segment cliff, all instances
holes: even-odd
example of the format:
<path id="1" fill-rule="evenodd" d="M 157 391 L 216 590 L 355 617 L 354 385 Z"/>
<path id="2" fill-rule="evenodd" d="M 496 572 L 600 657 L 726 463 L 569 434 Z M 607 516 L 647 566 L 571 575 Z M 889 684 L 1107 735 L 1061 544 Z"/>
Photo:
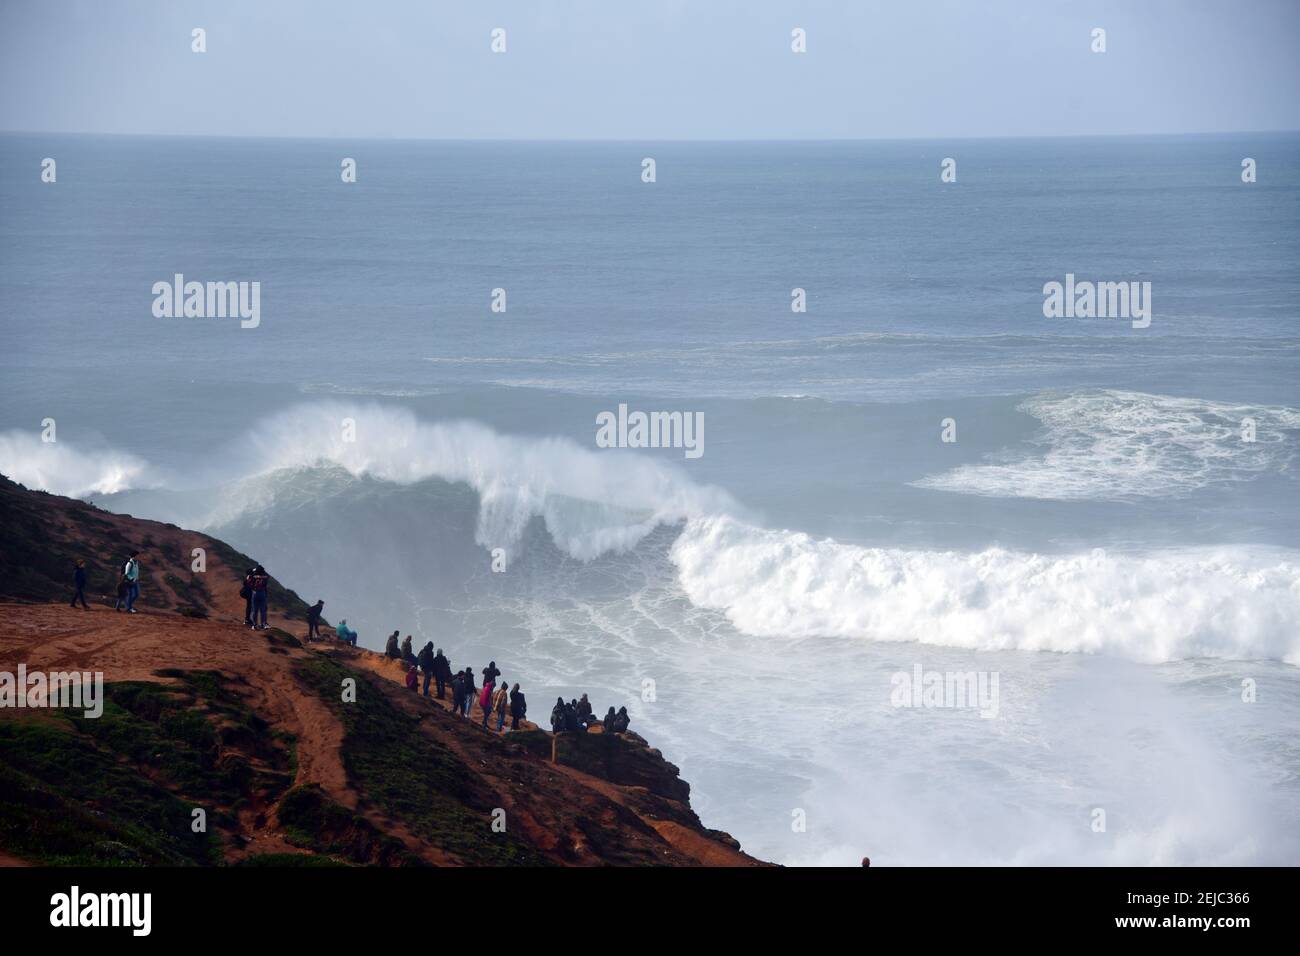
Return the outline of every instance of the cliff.
<path id="1" fill-rule="evenodd" d="M 277 585 L 272 594 L 272 629 L 258 633 L 240 626 L 239 576 L 251 560 L 216 539 L 168 525 L 108 513 L 0 480 L 0 516 L 9 532 L 0 552 L 6 569 L 0 589 L 0 672 L 102 671 L 106 698 L 101 717 L 76 710 L 0 708 L 0 862 L 109 865 L 756 865 L 728 835 L 705 828 L 689 805 L 689 788 L 673 765 L 635 735 L 561 735 L 552 764 L 552 736 L 531 725 L 502 735 L 451 715 L 446 704 L 408 692 L 394 661 L 332 641 L 302 643 L 304 601 Z M 147 578 L 137 615 L 115 613 L 101 596 L 88 611 L 68 608 L 70 567 L 78 556 L 92 569 L 92 593 L 107 595 L 120 553 L 140 549 Z M 193 547 L 206 548 L 206 571 L 190 571 Z"/>

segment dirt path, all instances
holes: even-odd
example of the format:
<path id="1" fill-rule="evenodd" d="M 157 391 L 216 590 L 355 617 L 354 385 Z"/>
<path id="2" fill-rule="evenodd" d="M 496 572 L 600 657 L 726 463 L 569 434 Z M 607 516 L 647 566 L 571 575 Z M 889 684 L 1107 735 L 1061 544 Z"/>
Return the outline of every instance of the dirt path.
<path id="1" fill-rule="evenodd" d="M 13 672 L 21 662 L 30 670 L 54 671 L 75 670 L 103 672 L 105 683 L 129 680 L 162 681 L 155 672 L 161 669 L 214 669 L 242 678 L 247 684 L 234 684 L 244 692 L 252 708 L 297 738 L 297 785 L 317 783 L 332 799 L 351 808 L 357 805 L 357 794 L 349 787 L 340 756 L 344 728 L 321 700 L 300 691 L 283 657 L 306 657 L 311 651 L 271 644 L 264 632 L 253 632 L 234 622 L 191 619 L 178 615 L 145 611 L 131 615 L 98 607 L 86 612 L 56 605 L 0 604 L 0 669 Z M 289 623 L 287 629 L 300 632 L 302 624 Z"/>

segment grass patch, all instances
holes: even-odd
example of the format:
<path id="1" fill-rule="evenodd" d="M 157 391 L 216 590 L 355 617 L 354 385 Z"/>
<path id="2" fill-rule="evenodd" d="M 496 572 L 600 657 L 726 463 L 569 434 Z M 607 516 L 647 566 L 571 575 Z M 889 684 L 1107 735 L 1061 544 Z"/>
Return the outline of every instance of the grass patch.
<path id="1" fill-rule="evenodd" d="M 172 670 L 158 673 L 180 681 L 178 687 L 142 681 L 106 684 L 103 714 L 94 720 L 73 709 L 0 722 L 0 844 L 20 856 L 55 865 L 176 865 L 221 863 L 225 832 L 237 828 L 236 813 L 250 801 L 272 802 L 292 784 L 292 749 L 230 689 L 222 674 L 212 671 L 185 672 Z M 208 833 L 192 833 L 193 809 L 206 810 Z"/>
<path id="2" fill-rule="evenodd" d="M 379 831 L 365 819 L 330 799 L 316 784 L 291 789 L 281 801 L 278 810 L 280 823 L 287 840 L 293 845 L 331 856 L 342 857 L 354 863 L 389 865 L 424 865 L 400 841 Z"/>
<path id="3" fill-rule="evenodd" d="M 319 696 L 341 720 L 346 731 L 341 754 L 351 783 L 375 806 L 432 845 L 472 865 L 545 865 L 548 861 L 509 832 L 493 834 L 491 827 L 492 800 L 475 786 L 475 776 L 451 750 L 419 730 L 418 721 L 398 709 L 368 677 L 321 655 L 295 665 L 295 676 L 308 689 Z M 350 677 L 357 681 L 357 703 L 344 704 L 341 699 L 342 680 Z"/>
<path id="4" fill-rule="evenodd" d="M 221 860 L 221 841 L 216 833 L 195 834 L 191 827 L 193 806 L 77 733 L 66 718 L 49 718 L 0 722 L 0 845 L 19 856 L 46 865 L 123 866 L 212 864 Z M 106 713 L 102 720 L 114 720 Z"/>

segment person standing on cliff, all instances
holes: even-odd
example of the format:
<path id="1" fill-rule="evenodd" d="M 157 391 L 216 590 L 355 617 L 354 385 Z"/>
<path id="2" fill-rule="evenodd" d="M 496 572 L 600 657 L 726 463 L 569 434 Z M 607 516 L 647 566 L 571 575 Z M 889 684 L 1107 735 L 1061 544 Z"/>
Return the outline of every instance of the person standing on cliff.
<path id="1" fill-rule="evenodd" d="M 434 675 L 438 699 L 443 701 L 447 682 L 450 677 L 450 665 L 441 648 L 439 648 L 434 658 Z"/>
<path id="2" fill-rule="evenodd" d="M 464 671 L 464 686 L 465 694 L 463 702 L 463 707 L 464 715 L 467 719 L 471 715 L 472 708 L 477 692 L 474 681 L 472 667 L 466 667 Z"/>
<path id="3" fill-rule="evenodd" d="M 485 683 L 482 688 L 479 694 L 479 705 L 482 712 L 482 720 L 481 725 L 484 729 L 488 729 L 488 722 L 492 712 L 494 683 Z"/>
<path id="4" fill-rule="evenodd" d="M 418 655 L 417 662 L 423 676 L 423 688 L 422 695 L 427 698 L 429 694 L 429 686 L 435 670 L 435 660 L 433 642 L 429 641 Z"/>
<path id="5" fill-rule="evenodd" d="M 311 641 L 320 639 L 319 629 L 319 625 L 324 602 L 319 599 L 315 604 L 310 607 L 307 616 L 308 629 L 307 640 Z"/>
<path id="6" fill-rule="evenodd" d="M 130 613 L 136 613 L 133 606 L 140 593 L 140 567 L 138 559 L 139 551 L 132 551 L 123 569 L 123 577 L 127 584 L 127 590 L 125 608 Z"/>
<path id="7" fill-rule="evenodd" d="M 84 610 L 89 610 L 84 593 L 87 577 L 86 579 L 85 563 L 83 559 L 76 559 L 73 575 L 74 579 L 74 594 L 71 601 L 70 606 L 75 608 L 79 600 Z"/>
<path id="8" fill-rule="evenodd" d="M 251 582 L 252 600 L 251 620 L 253 629 L 267 629 L 269 575 L 261 565 L 257 565 L 254 569 Z"/>
<path id="9" fill-rule="evenodd" d="M 250 567 L 246 571 L 242 584 L 240 595 L 245 601 L 245 626 L 251 627 L 253 623 L 252 618 L 252 581 L 256 567 Z"/>
<path id="10" fill-rule="evenodd" d="M 515 683 L 510 693 L 511 709 L 511 730 L 517 730 L 519 722 L 526 717 L 526 703 L 525 696 L 520 690 L 520 685 Z"/>
<path id="11" fill-rule="evenodd" d="M 510 695 L 507 683 L 503 682 L 495 691 L 492 703 L 497 715 L 497 725 L 496 729 L 498 733 L 502 731 L 510 701 Z"/>
<path id="12" fill-rule="evenodd" d="M 550 715 L 550 721 L 553 734 L 558 734 L 565 730 L 565 703 L 562 697 L 558 697 Z"/>
<path id="13" fill-rule="evenodd" d="M 466 690 L 463 670 L 456 674 L 451 683 L 453 698 L 453 706 L 452 711 L 454 715 L 458 717 L 462 716 L 465 704 Z"/>

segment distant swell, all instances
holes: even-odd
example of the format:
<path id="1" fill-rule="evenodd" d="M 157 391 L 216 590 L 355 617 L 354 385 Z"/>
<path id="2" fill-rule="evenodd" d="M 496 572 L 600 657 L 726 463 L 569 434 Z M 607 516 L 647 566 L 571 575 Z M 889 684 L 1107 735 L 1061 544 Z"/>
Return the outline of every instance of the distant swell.
<path id="1" fill-rule="evenodd" d="M 1267 658 L 1300 665 L 1300 562 L 1296 553 L 1247 548 L 1152 552 L 1136 555 L 1102 553 L 1049 556 L 992 549 L 971 553 L 865 548 L 816 539 L 801 533 L 757 529 L 724 516 L 690 521 L 671 549 L 683 589 L 695 605 L 721 610 L 740 631 L 764 637 L 831 636 L 973 648 L 1110 653 L 1149 663 L 1201 656 L 1240 659 Z"/>
<path id="2" fill-rule="evenodd" d="M 1044 427 L 1035 441 L 1043 450 L 1035 454 L 1018 454 L 984 464 L 967 465 L 913 482 L 915 486 L 963 494 L 1064 500 L 1183 496 L 1207 486 L 1252 479 L 1270 471 L 1285 471 L 1294 457 L 1295 436 L 1285 434 L 1300 429 L 1300 411 L 1283 407 L 1250 406 L 1105 389 L 1035 397 L 1020 405 L 1020 410 L 1038 419 Z M 1255 441 L 1243 441 L 1243 420 L 1254 421 Z"/>

